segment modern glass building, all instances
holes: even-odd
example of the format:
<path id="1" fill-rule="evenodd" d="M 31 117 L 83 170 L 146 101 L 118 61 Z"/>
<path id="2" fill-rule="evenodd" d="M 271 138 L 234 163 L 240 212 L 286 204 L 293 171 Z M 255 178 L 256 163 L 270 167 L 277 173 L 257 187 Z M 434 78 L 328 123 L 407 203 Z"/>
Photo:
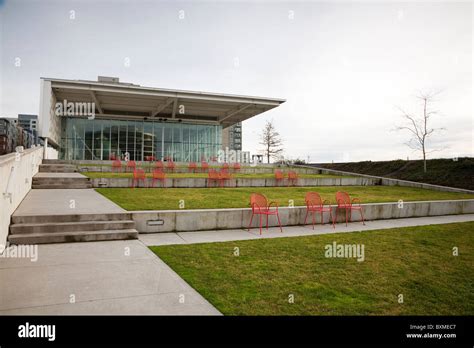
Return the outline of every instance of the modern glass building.
<path id="1" fill-rule="evenodd" d="M 140 161 L 154 159 L 169 159 L 186 162 L 191 161 L 210 160 L 217 157 L 223 143 L 222 138 L 223 130 L 241 122 L 278 106 L 286 100 L 280 99 L 268 98 L 144 87 L 128 83 L 120 83 L 118 78 L 100 77 L 95 81 L 69 80 L 41 78 L 41 88 L 39 122 L 39 134 L 47 144 L 58 149 L 60 159 L 73 160 L 108 160 L 116 158 Z"/>
<path id="2" fill-rule="evenodd" d="M 212 158 L 217 156 L 217 152 L 221 147 L 221 135 L 222 127 L 218 125 L 207 125 L 180 123 L 172 123 L 153 121 L 118 120 L 98 119 L 90 120 L 82 118 L 64 118 L 62 122 L 62 128 L 60 145 L 60 158 L 70 160 L 107 160 L 117 158 L 140 161 L 152 159 L 171 159 L 186 162 Z"/>

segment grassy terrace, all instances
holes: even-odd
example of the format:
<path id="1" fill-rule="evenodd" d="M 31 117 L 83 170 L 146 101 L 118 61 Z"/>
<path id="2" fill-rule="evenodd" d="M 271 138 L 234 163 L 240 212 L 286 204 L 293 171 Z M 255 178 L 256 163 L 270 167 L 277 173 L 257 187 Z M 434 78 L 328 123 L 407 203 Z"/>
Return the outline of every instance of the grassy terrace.
<path id="1" fill-rule="evenodd" d="M 85 172 L 80 174 L 82 174 L 90 178 L 132 178 L 133 174 L 129 172 L 127 173 L 98 172 Z M 252 174 L 232 173 L 234 178 L 257 179 L 272 179 L 276 176 L 272 173 L 264 174 Z M 205 173 L 166 173 L 168 178 L 207 178 L 209 174 Z M 299 174 L 298 177 L 301 178 L 331 178 L 352 177 L 350 176 L 327 175 L 325 174 Z M 147 177 L 152 177 L 152 173 L 146 173 Z"/>
<path id="2" fill-rule="evenodd" d="M 424 226 L 353 233 L 202 244 L 150 247 L 154 252 L 219 310 L 226 315 L 474 315 L 474 233 L 474 222 Z M 325 245 L 335 242 L 339 244 L 364 244 L 365 260 L 359 263 L 355 258 L 325 258 Z M 452 255 L 452 246 L 457 246 L 460 252 L 458 257 Z M 398 294 L 403 294 L 404 304 L 398 303 Z M 234 247 L 239 247 L 240 256 L 234 256 Z M 289 294 L 294 295 L 294 303 L 288 303 Z"/>
<path id="3" fill-rule="evenodd" d="M 318 191 L 322 197 L 334 203 L 334 199 L 336 191 L 346 191 L 353 197 L 359 197 L 363 203 L 388 202 L 396 202 L 401 199 L 405 201 L 440 200 L 457 199 L 474 199 L 474 194 L 466 194 L 434 191 L 416 188 L 389 186 L 327 186 L 325 187 L 271 187 L 237 188 L 177 188 L 153 189 L 139 188 L 135 189 L 127 188 L 100 188 L 95 190 L 127 210 L 173 210 L 178 209 L 179 200 L 185 200 L 186 209 L 240 208 L 249 206 L 249 197 L 252 192 L 264 193 L 270 200 L 277 201 L 280 206 L 288 206 L 289 200 L 293 200 L 295 205 L 305 205 L 304 200 L 305 193 L 309 191 Z"/>
<path id="4" fill-rule="evenodd" d="M 423 172 L 423 161 L 419 160 L 415 160 L 407 161 L 403 160 L 387 161 L 371 161 L 344 163 L 332 163 L 322 164 L 321 166 L 326 168 L 345 171 L 400 179 L 447 186 L 457 187 L 474 190 L 474 158 L 464 157 L 456 160 L 450 159 L 431 159 L 427 161 L 428 172 Z"/>

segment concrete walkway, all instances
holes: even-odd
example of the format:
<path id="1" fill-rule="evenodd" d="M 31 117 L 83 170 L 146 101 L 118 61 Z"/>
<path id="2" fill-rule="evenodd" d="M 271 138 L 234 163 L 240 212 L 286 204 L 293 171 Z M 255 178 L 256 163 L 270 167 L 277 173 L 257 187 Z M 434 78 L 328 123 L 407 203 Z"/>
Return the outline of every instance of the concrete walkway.
<path id="1" fill-rule="evenodd" d="M 30 191 L 16 210 L 12 216 L 50 215 L 85 214 L 126 213 L 126 211 L 94 190 L 95 189 L 35 189 Z M 65 173 L 68 175 L 77 173 Z"/>
<path id="2" fill-rule="evenodd" d="M 231 230 L 200 231 L 196 232 L 162 233 L 140 234 L 139 239 L 148 246 L 157 245 L 186 244 L 216 242 L 246 240 L 266 238 L 274 238 L 304 236 L 334 233 L 338 233 L 355 232 L 402 227 L 417 226 L 435 224 L 442 224 L 458 222 L 474 221 L 474 214 L 464 214 L 462 215 L 453 215 L 429 217 L 411 218 L 367 221 L 365 226 L 359 222 L 349 223 L 347 227 L 342 223 L 337 223 L 334 230 L 331 224 L 322 225 L 315 225 L 314 231 L 311 225 L 303 226 L 289 226 L 283 227 L 283 233 L 277 228 L 262 229 L 262 235 L 259 235 L 259 228 L 253 228 L 249 232 L 243 229 Z"/>
<path id="3" fill-rule="evenodd" d="M 34 262 L 25 258 L 8 258 L 0 257 L 0 315 L 47 315 L 80 314 L 103 315 L 107 314 L 128 315 L 219 315 L 220 313 L 143 244 L 137 240 L 58 244 L 38 245 L 38 260 Z"/>

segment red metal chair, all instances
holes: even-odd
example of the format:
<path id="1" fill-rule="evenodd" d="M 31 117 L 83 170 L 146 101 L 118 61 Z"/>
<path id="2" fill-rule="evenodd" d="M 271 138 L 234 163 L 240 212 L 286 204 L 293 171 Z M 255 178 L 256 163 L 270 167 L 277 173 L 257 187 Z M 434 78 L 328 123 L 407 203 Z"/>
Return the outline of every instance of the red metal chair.
<path id="1" fill-rule="evenodd" d="M 136 162 L 134 161 L 128 161 L 126 165 L 126 169 L 128 173 L 129 169 L 131 171 L 135 171 L 136 167 Z"/>
<path id="2" fill-rule="evenodd" d="M 209 169 L 208 174 L 207 187 L 211 187 L 211 183 L 213 183 L 217 186 L 220 182 L 220 176 L 218 172 L 214 169 Z"/>
<path id="3" fill-rule="evenodd" d="M 209 169 L 209 164 L 207 162 L 203 161 L 201 163 L 201 171 L 203 172 L 207 172 Z"/>
<path id="4" fill-rule="evenodd" d="M 298 174 L 294 171 L 289 171 L 288 174 L 288 185 L 289 187 L 291 183 L 292 186 L 295 186 L 297 184 L 298 178 Z"/>
<path id="5" fill-rule="evenodd" d="M 154 161 L 156 160 L 155 156 L 151 155 L 147 156 L 145 156 L 145 161 Z"/>
<path id="6" fill-rule="evenodd" d="M 161 161 L 157 161 L 155 164 L 155 169 L 157 169 L 163 171 L 164 169 L 164 165 L 162 161 L 160 160 Z"/>
<path id="7" fill-rule="evenodd" d="M 120 160 L 114 160 L 112 164 L 112 172 L 121 172 L 122 170 L 122 164 Z"/>
<path id="8" fill-rule="evenodd" d="M 307 208 L 304 224 L 306 224 L 307 220 L 308 214 L 312 213 L 312 227 L 314 231 L 315 217 L 315 213 L 320 211 L 321 219 L 321 223 L 323 226 L 323 212 L 329 212 L 330 218 L 331 223 L 333 223 L 332 210 L 330 204 L 328 200 L 322 200 L 320 196 L 317 192 L 308 192 L 305 196 L 305 200 Z M 325 203 L 327 206 L 325 207 Z M 333 226 L 334 229 L 334 223 Z"/>
<path id="9" fill-rule="evenodd" d="M 248 228 L 248 232 L 250 229 L 254 215 L 260 215 L 260 236 L 262 232 L 262 216 L 265 215 L 266 217 L 266 227 L 268 230 L 268 219 L 269 215 L 277 215 L 278 222 L 281 232 L 283 232 L 279 216 L 278 209 L 278 204 L 272 201 L 268 203 L 268 201 L 265 195 L 256 193 L 252 193 L 250 199 L 250 204 L 252 209 L 252 213 L 250 221 Z"/>
<path id="10" fill-rule="evenodd" d="M 276 170 L 275 173 L 275 178 L 276 186 L 279 186 L 279 184 L 281 181 L 282 183 L 284 179 L 284 175 L 282 171 L 278 170 Z"/>
<path id="11" fill-rule="evenodd" d="M 346 227 L 348 220 L 348 213 L 349 215 L 349 223 L 351 220 L 352 210 L 358 210 L 361 215 L 363 225 L 365 225 L 361 203 L 360 199 L 356 198 L 351 199 L 348 193 L 340 191 L 336 193 L 336 200 L 337 204 L 336 211 L 336 215 L 333 221 L 333 227 L 337 218 L 337 210 L 345 210 L 346 216 Z M 359 205 L 354 206 L 353 203 L 357 203 Z"/>
<path id="12" fill-rule="evenodd" d="M 194 162 L 190 162 L 188 166 L 188 171 L 191 173 L 195 173 L 197 170 L 197 164 Z"/>
<path id="13" fill-rule="evenodd" d="M 221 188 L 222 187 L 224 187 L 226 181 L 230 180 L 232 177 L 232 176 L 229 172 L 229 171 L 225 169 L 221 169 L 219 173 L 218 172 L 218 176 Z"/>
<path id="14" fill-rule="evenodd" d="M 142 169 L 136 169 L 133 171 L 132 188 L 135 188 L 135 184 L 137 184 L 137 186 L 139 186 L 139 182 L 142 181 L 143 181 L 143 187 L 146 187 L 146 175 L 144 170 Z"/>
<path id="15" fill-rule="evenodd" d="M 167 169 L 172 173 L 173 173 L 176 167 L 175 163 L 172 161 L 168 161 L 167 164 Z"/>
<path id="16" fill-rule="evenodd" d="M 155 182 L 158 181 L 160 182 L 162 187 L 164 188 L 165 187 L 166 177 L 166 173 L 159 169 L 155 169 L 153 172 L 152 177 L 152 187 L 155 187 Z"/>
<path id="17" fill-rule="evenodd" d="M 238 164 L 237 162 L 233 164 L 233 168 L 234 172 L 239 172 L 241 170 L 241 166 L 239 162 Z"/>

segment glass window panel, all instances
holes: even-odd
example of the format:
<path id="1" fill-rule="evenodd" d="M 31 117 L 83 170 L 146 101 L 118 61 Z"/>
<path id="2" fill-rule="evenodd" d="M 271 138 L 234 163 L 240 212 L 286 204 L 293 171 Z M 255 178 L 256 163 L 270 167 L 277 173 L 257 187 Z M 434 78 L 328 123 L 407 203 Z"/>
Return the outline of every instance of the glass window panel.
<path id="1" fill-rule="evenodd" d="M 112 121 L 110 138 L 111 146 L 111 151 L 110 155 L 111 159 L 120 158 L 119 143 L 119 126 L 117 122 L 113 121 Z"/>
<path id="2" fill-rule="evenodd" d="M 110 152 L 111 154 L 111 140 L 110 136 L 111 130 L 111 122 L 107 120 L 103 120 L 102 141 L 102 158 L 103 160 L 107 160 L 111 159 Z"/>
<path id="3" fill-rule="evenodd" d="M 127 150 L 126 150 L 129 154 L 130 161 L 131 160 L 135 160 L 135 122 L 133 121 L 128 121 L 127 127 L 128 125 L 127 146 Z"/>
<path id="4" fill-rule="evenodd" d="M 144 122 L 143 143 L 143 152 L 144 160 L 149 159 L 153 157 L 155 152 L 154 149 L 154 140 L 153 123 L 151 122 Z"/>
<path id="5" fill-rule="evenodd" d="M 120 126 L 119 129 L 119 156 L 123 159 L 127 150 L 127 126 L 123 121 L 119 121 Z"/>
<path id="6" fill-rule="evenodd" d="M 94 123 L 94 128 L 93 137 L 94 135 L 93 144 L 93 150 L 94 158 L 92 159 L 102 159 L 102 121 L 100 120 L 93 120 L 95 121 L 90 121 Z"/>
<path id="7" fill-rule="evenodd" d="M 89 122 L 85 122 L 84 128 L 85 130 L 84 140 L 85 142 L 85 154 L 84 159 L 88 160 L 92 160 L 93 159 L 93 155 L 92 151 L 93 147 L 93 141 L 94 123 L 89 120 L 86 120 Z"/>
<path id="8" fill-rule="evenodd" d="M 154 142 L 155 150 L 155 155 L 158 161 L 163 159 L 163 155 L 162 136 L 163 128 L 161 123 L 155 122 L 154 124 L 154 128 L 155 144 Z"/>

